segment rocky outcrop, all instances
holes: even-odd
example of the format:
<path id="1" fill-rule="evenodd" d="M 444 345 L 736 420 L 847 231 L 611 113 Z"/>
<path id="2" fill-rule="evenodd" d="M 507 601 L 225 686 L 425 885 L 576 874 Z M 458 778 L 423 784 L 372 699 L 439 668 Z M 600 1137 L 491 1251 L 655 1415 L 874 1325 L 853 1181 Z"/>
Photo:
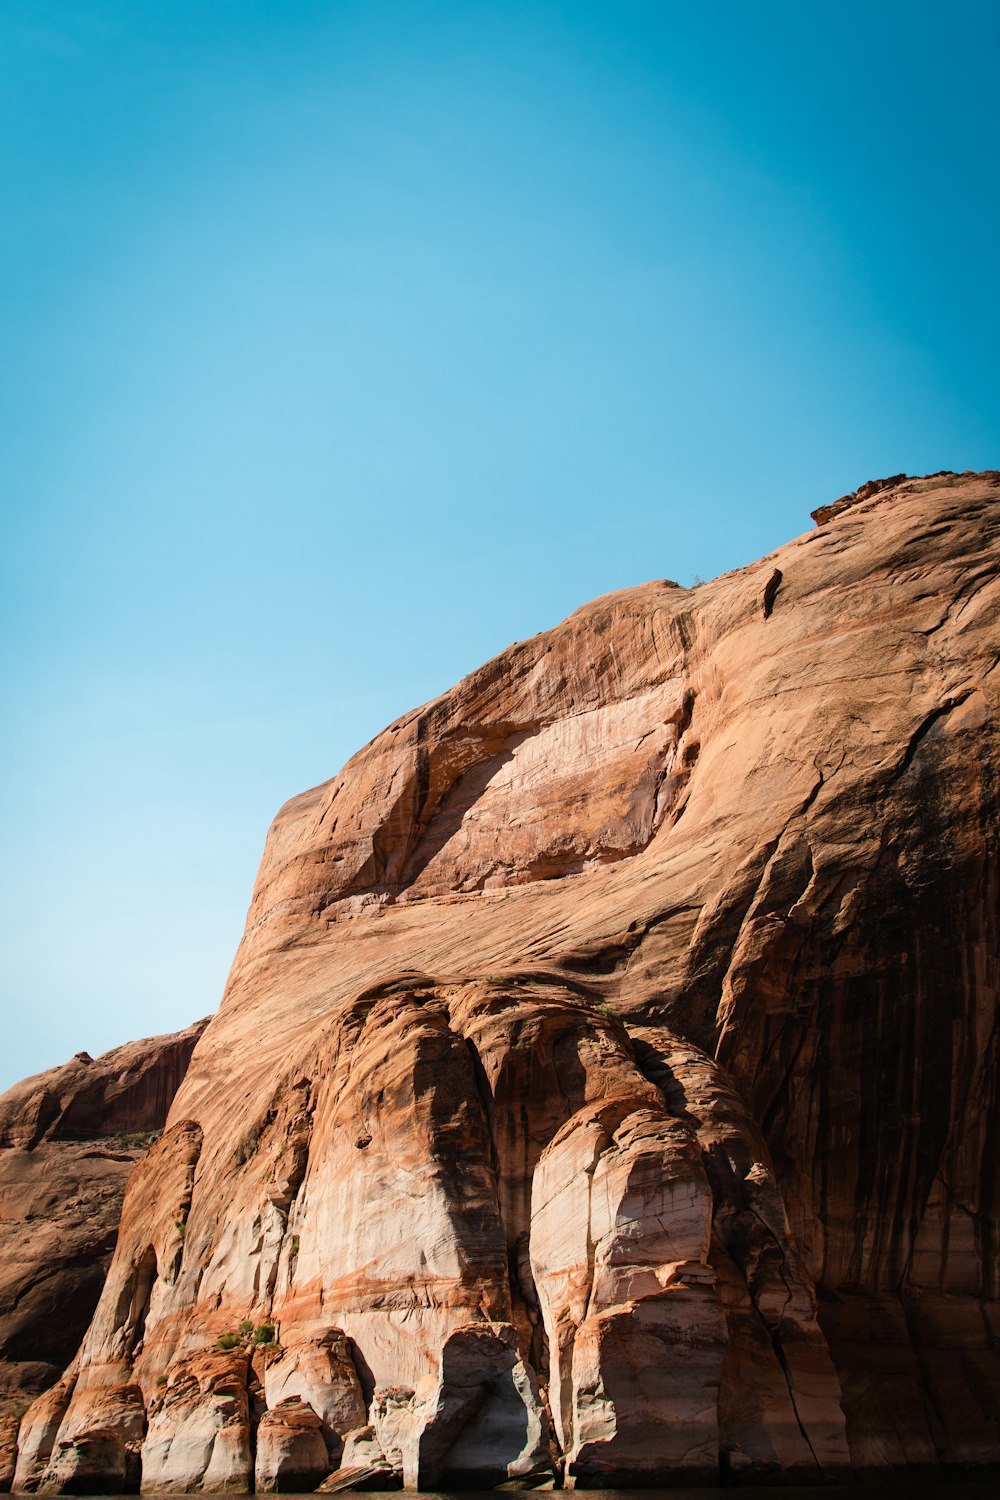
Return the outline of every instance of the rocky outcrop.
<path id="1" fill-rule="evenodd" d="M 162 1127 L 199 1036 L 207 1023 L 203 1021 L 183 1032 L 117 1048 L 95 1060 L 81 1053 L 64 1066 L 25 1080 L 0 1097 L 0 1489 L 9 1488 L 14 1469 L 17 1427 L 30 1399 L 57 1380 L 76 1351 L 95 1311 L 114 1248 L 126 1183 L 132 1171 Z M 94 1472 L 103 1472 L 104 1459 L 94 1451 Z"/>
<path id="2" fill-rule="evenodd" d="M 259 1493 L 282 1492 L 311 1492 L 330 1472 L 329 1456 L 320 1419 L 308 1404 L 297 1397 L 290 1397 L 265 1411 L 257 1428 L 255 1467 L 255 1490 Z"/>
<path id="3" fill-rule="evenodd" d="M 839 516 L 845 511 L 887 490 L 899 488 L 909 478 L 904 472 L 887 478 L 871 480 L 859 487 L 857 491 L 850 493 L 827 505 L 822 506 L 811 512 L 813 520 L 819 525 L 823 525 Z M 930 477 L 955 477 L 943 474 Z"/>
<path id="4" fill-rule="evenodd" d="M 0 1095 L 0 1148 L 32 1151 L 41 1144 L 114 1138 L 124 1146 L 127 1137 L 161 1131 L 174 1096 L 187 1070 L 194 1047 L 208 1023 L 203 1020 L 178 1033 L 125 1044 L 94 1059 L 86 1052 L 77 1053 L 67 1064 L 28 1078 Z"/>
<path id="5" fill-rule="evenodd" d="M 270 830 L 242 943 L 220 1008 L 195 1052 L 162 1137 L 131 1176 L 114 1260 L 75 1366 L 22 1422 L 16 1484 L 56 1493 L 87 1485 L 165 1491 L 536 1484 L 549 1475 L 583 1487 L 941 1472 L 1000 1462 L 998 1206 L 998 699 L 1000 695 L 1000 479 L 941 475 L 863 487 L 807 534 L 760 562 L 690 591 L 658 582 L 596 600 L 548 633 L 518 645 L 376 738 L 332 781 L 286 804 Z"/>

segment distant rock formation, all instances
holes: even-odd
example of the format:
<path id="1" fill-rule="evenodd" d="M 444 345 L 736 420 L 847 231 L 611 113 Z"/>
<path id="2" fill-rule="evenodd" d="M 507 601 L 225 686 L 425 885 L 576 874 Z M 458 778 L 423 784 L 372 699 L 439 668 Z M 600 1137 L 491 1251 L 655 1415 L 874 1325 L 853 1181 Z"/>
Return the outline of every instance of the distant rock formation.
<path id="1" fill-rule="evenodd" d="M 0 1490 L 11 1486 L 19 1419 L 32 1398 L 57 1380 L 75 1353 L 97 1306 L 114 1248 L 126 1182 L 134 1166 L 161 1129 L 206 1020 L 180 1033 L 122 1046 L 95 1060 L 82 1052 L 64 1066 L 32 1077 L 0 1096 Z"/>
<path id="2" fill-rule="evenodd" d="M 926 1474 L 1000 1462 L 1000 1178 L 998 1174 L 1000 475 L 880 481 L 824 512 L 816 529 L 755 564 L 690 590 L 657 582 L 595 600 L 553 630 L 516 646 L 377 737 L 334 779 L 285 805 L 269 833 L 244 935 L 220 1010 L 200 1040 L 160 1138 L 133 1171 L 106 1286 L 76 1358 L 21 1422 L 16 1487 L 45 1493 L 223 1491 L 537 1484 L 549 1474 L 581 1487 Z"/>

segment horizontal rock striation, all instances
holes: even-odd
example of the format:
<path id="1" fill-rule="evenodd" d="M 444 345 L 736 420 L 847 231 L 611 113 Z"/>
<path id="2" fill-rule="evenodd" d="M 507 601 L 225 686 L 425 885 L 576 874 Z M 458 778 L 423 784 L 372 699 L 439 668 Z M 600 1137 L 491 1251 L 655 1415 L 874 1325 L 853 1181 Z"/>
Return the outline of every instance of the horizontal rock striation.
<path id="1" fill-rule="evenodd" d="M 223 1005 L 199 1041 L 160 1138 L 131 1175 L 114 1259 L 78 1357 L 21 1422 L 15 1487 L 45 1493 L 472 1487 L 557 1480 L 586 1488 L 969 1471 L 1000 1461 L 998 1086 L 998 699 L 1000 695 L 1000 477 L 988 474 L 877 482 L 818 515 L 818 528 L 756 564 L 689 591 L 661 581 L 599 599 L 386 729 L 331 782 L 290 801 L 274 820 Z"/>

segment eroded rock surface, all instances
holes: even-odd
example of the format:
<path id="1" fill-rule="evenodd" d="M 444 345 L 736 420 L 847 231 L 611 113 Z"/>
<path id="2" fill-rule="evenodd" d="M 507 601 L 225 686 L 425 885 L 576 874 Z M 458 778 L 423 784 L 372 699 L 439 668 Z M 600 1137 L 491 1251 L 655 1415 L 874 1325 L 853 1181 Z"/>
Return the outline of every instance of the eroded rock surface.
<path id="1" fill-rule="evenodd" d="M 82 1053 L 64 1066 L 25 1080 L 0 1097 L 0 1490 L 11 1487 L 18 1423 L 31 1399 L 58 1379 L 76 1351 L 95 1311 L 114 1249 L 126 1181 L 163 1125 L 205 1021 L 183 1032 L 117 1048 L 95 1060 Z M 95 1455 L 95 1473 L 105 1461 Z"/>
<path id="2" fill-rule="evenodd" d="M 751 566 L 690 591 L 657 582 L 597 600 L 388 728 L 332 781 L 286 804 L 269 832 L 243 941 L 221 1007 L 196 1050 L 160 1140 L 130 1180 L 114 1261 L 75 1366 L 23 1421 L 17 1484 L 60 1492 L 86 1481 L 156 1492 L 353 1484 L 476 1485 L 559 1477 L 580 1487 L 940 1471 L 1000 1461 L 998 1086 L 998 699 L 1000 695 L 1000 480 L 990 474 L 877 482 L 819 513 L 818 528 Z"/>

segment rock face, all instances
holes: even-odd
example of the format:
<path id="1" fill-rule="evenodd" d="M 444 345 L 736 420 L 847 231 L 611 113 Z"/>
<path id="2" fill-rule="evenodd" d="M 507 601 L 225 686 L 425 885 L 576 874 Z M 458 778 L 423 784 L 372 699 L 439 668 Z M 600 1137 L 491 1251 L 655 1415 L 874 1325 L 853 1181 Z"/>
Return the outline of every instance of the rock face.
<path id="1" fill-rule="evenodd" d="M 998 701 L 1000 697 L 1000 477 L 990 474 L 879 482 L 819 513 L 818 528 L 760 562 L 690 591 L 658 582 L 596 600 L 550 632 L 511 648 L 445 695 L 389 726 L 332 781 L 286 804 L 270 829 L 241 947 L 220 1010 L 200 1040 L 160 1138 L 131 1176 L 114 1260 L 77 1360 L 21 1423 L 17 1488 L 243 1491 L 343 1485 L 478 1486 L 555 1474 L 582 1487 L 899 1474 L 1000 1462 L 998 1083 Z"/>
<path id="2" fill-rule="evenodd" d="M 126 1182 L 153 1137 L 161 1130 L 196 1043 L 207 1022 L 202 1022 L 179 1034 L 126 1045 L 93 1060 L 84 1052 L 64 1066 L 24 1081 L 0 1097 L 0 1489 L 11 1487 L 18 1421 L 30 1399 L 58 1379 L 76 1351 L 94 1313 L 113 1253 Z"/>

